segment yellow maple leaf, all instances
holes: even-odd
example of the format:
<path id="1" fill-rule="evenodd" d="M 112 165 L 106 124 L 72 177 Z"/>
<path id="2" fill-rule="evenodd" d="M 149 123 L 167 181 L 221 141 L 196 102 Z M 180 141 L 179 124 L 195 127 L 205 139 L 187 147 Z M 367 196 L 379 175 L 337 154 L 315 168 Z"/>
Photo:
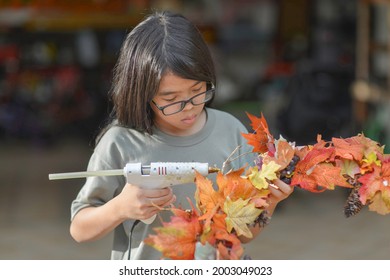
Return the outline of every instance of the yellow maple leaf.
<path id="1" fill-rule="evenodd" d="M 390 203 L 389 192 L 385 193 L 386 192 L 380 193 L 382 192 L 376 192 L 372 198 L 371 198 L 369 206 L 369 210 L 372 211 L 379 213 L 377 214 L 385 215 L 390 213 Z"/>
<path id="2" fill-rule="evenodd" d="M 367 157 L 362 160 L 362 162 L 364 162 L 368 164 L 372 164 L 373 163 L 377 165 L 377 166 L 381 166 L 381 162 L 382 161 L 378 160 L 376 153 L 372 151 L 373 152 L 368 153 Z"/>
<path id="3" fill-rule="evenodd" d="M 248 177 L 252 184 L 259 190 L 268 188 L 268 181 L 271 181 L 277 179 L 277 177 L 276 173 L 279 169 L 281 165 L 279 165 L 273 161 L 263 164 L 263 165 L 260 171 L 256 168 L 252 168 Z"/>
<path id="4" fill-rule="evenodd" d="M 248 225 L 254 222 L 256 218 L 260 215 L 263 210 L 256 208 L 253 203 L 248 203 L 249 199 L 245 200 L 241 199 L 241 198 L 235 201 L 233 201 L 227 196 L 224 206 L 224 211 L 227 215 L 226 220 L 227 231 L 230 232 L 234 229 L 239 237 L 241 235 L 250 238 L 253 236 L 249 228 L 248 229 Z"/>

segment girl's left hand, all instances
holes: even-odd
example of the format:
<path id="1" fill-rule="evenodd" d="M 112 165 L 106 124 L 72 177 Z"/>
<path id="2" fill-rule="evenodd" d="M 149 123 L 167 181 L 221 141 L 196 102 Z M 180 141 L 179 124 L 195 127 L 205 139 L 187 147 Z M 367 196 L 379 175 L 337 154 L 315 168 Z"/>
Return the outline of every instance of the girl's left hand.
<path id="1" fill-rule="evenodd" d="M 271 196 L 270 201 L 276 204 L 285 199 L 293 192 L 294 188 L 294 187 L 289 185 L 285 183 L 281 180 L 279 179 L 277 179 L 273 181 L 273 185 L 275 186 L 270 186 Z"/>

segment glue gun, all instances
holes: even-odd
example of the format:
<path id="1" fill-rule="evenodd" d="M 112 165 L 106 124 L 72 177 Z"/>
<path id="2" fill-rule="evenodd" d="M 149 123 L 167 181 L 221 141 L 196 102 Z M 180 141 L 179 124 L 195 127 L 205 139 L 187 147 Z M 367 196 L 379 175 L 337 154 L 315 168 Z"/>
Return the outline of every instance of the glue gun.
<path id="1" fill-rule="evenodd" d="M 214 173 L 219 171 L 219 169 L 215 167 L 209 167 L 208 163 L 190 162 L 153 162 L 149 165 L 143 165 L 140 163 L 127 163 L 123 169 L 78 172 L 60 173 L 49 174 L 49 180 L 83 178 L 97 176 L 118 176 L 122 175 L 126 177 L 128 183 L 139 186 L 139 187 L 152 189 L 155 188 L 160 188 L 194 182 L 195 176 L 195 170 L 202 175 L 206 176 L 210 173 Z M 151 224 L 157 215 L 155 215 L 145 220 L 141 220 L 146 224 Z"/>

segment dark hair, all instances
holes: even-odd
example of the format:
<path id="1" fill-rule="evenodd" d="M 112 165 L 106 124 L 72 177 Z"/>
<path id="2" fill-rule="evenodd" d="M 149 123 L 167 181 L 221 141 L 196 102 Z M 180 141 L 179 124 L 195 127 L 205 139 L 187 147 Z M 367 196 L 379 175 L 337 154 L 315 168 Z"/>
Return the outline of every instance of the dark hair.
<path id="1" fill-rule="evenodd" d="M 157 92 L 162 76 L 169 71 L 183 78 L 209 82 L 216 84 L 216 79 L 214 66 L 210 52 L 201 34 L 194 24 L 181 15 L 168 12 L 155 12 L 135 27 L 127 36 L 122 46 L 117 63 L 114 69 L 114 77 L 111 92 L 113 104 L 113 113 L 119 125 L 136 129 L 145 132 L 152 133 L 153 119 L 153 112 L 150 106 L 151 101 Z"/>

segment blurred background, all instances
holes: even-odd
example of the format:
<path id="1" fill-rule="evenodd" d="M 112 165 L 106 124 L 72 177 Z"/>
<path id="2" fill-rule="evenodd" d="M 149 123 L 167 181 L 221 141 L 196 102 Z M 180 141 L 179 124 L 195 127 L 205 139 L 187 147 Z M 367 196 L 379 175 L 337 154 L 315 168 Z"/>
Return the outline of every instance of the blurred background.
<path id="1" fill-rule="evenodd" d="M 218 76 L 217 95 L 214 106 L 234 114 L 250 129 L 245 111 L 259 116 L 261 111 L 267 119 L 272 134 L 276 136 L 280 134 L 299 145 L 314 143 L 319 132 L 327 141 L 332 137 L 350 137 L 360 132 L 390 148 L 389 66 L 390 62 L 390 2 L 383 0 L 246 0 L 242 1 L 224 0 L 207 1 L 173 0 L 160 1 L 144 0 L 85 0 L 81 1 L 53 0 L 0 0 L 0 259 L 106 259 L 110 258 L 111 236 L 93 243 L 77 244 L 69 235 L 70 204 L 84 182 L 80 179 L 57 181 L 48 181 L 48 173 L 84 170 L 92 152 L 94 139 L 111 109 L 107 96 L 111 85 L 112 71 L 124 36 L 152 10 L 167 9 L 180 12 L 194 22 L 202 32 L 214 56 Z M 343 217 L 343 206 L 348 193 L 340 189 L 319 195 L 297 190 L 277 211 L 264 233 L 246 249 L 253 259 L 390 259 L 390 218 L 364 210 L 356 216 L 349 218 Z"/>

